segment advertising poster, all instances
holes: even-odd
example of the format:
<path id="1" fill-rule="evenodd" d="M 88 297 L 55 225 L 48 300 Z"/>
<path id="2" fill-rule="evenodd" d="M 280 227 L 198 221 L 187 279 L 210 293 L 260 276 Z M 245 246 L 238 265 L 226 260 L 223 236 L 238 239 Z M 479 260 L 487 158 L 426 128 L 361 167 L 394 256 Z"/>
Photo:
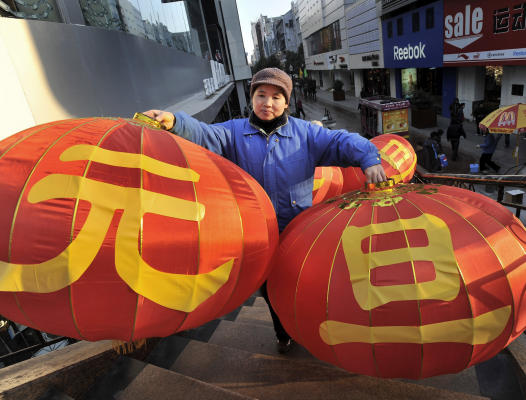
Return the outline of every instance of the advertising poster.
<path id="1" fill-rule="evenodd" d="M 491 65 L 497 62 L 501 64 L 523 64 L 526 60 L 526 2 L 517 0 L 504 0 L 500 1 L 488 0 L 474 0 L 463 2 L 448 0 L 444 2 L 444 50 L 443 61 L 444 65 L 458 65 L 462 64 L 483 65 Z"/>
<path id="2" fill-rule="evenodd" d="M 407 132 L 408 128 L 408 109 L 407 108 L 403 109 L 383 112 L 383 134 L 390 133 Z"/>
<path id="3" fill-rule="evenodd" d="M 417 72 L 416 68 L 401 69 L 402 92 L 402 98 L 409 98 L 413 95 L 417 85 Z"/>

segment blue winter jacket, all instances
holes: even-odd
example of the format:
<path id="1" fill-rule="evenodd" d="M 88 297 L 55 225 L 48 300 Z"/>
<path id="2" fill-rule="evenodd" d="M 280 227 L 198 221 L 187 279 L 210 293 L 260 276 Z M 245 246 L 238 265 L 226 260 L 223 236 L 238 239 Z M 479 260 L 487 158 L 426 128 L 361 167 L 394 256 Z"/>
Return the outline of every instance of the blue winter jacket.
<path id="1" fill-rule="evenodd" d="M 484 154 L 493 154 L 501 137 L 501 135 L 497 136 L 491 133 L 487 133 L 489 134 L 486 134 L 484 143 L 479 147 L 481 147 L 483 151 L 481 152 Z"/>
<path id="2" fill-rule="evenodd" d="M 364 170 L 369 167 L 380 163 L 380 155 L 374 144 L 356 133 L 350 133 L 344 130 L 329 130 L 300 119 L 288 117 L 288 122 L 273 133 L 269 137 L 250 124 L 248 119 L 235 119 L 220 123 L 210 125 L 199 121 L 182 112 L 175 113 L 176 121 L 173 132 L 230 160 L 246 171 L 259 182 L 270 198 L 276 212 L 280 231 L 299 213 L 312 205 L 313 176 L 315 167 L 332 165 L 344 167 L 359 166 Z"/>

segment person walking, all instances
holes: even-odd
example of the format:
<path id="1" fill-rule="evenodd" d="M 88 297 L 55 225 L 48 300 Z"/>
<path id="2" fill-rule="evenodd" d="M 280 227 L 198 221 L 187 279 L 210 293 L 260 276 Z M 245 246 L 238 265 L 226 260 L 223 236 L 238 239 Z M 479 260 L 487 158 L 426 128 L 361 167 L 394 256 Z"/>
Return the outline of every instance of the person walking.
<path id="1" fill-rule="evenodd" d="M 302 103 L 301 99 L 298 99 L 296 103 L 296 116 L 299 118 L 301 114 L 303 115 L 303 119 L 305 119 L 305 112 L 304 112 Z"/>
<path id="2" fill-rule="evenodd" d="M 458 159 L 458 155 L 460 140 L 461 135 L 466 139 L 466 134 L 463 127 L 464 115 L 464 109 L 465 103 L 459 103 L 457 97 L 450 107 L 451 113 L 451 121 L 446 134 L 447 140 L 451 143 L 452 151 L 452 160 L 455 161 Z"/>
<path id="3" fill-rule="evenodd" d="M 485 136 L 485 140 L 483 144 L 479 144 L 475 147 L 482 149 L 482 153 L 479 161 L 480 173 L 487 173 L 487 166 L 491 167 L 497 174 L 500 169 L 499 165 L 492 161 L 492 157 L 499 141 L 502 136 L 500 135 L 497 136 L 493 134 L 488 132 Z"/>
<path id="4" fill-rule="evenodd" d="M 330 130 L 300 119 L 289 116 L 289 105 L 292 88 L 292 82 L 288 74 L 278 68 L 266 68 L 256 73 L 252 78 L 250 92 L 253 109 L 248 119 L 237 119 L 215 124 L 206 124 L 182 112 L 173 113 L 161 110 L 150 110 L 143 113 L 160 122 L 164 128 L 230 160 L 252 175 L 267 193 L 275 209 L 280 233 L 295 216 L 312 205 L 312 191 L 315 167 L 332 165 L 344 167 L 353 166 L 361 167 L 368 183 L 378 183 L 387 179 L 381 164 L 380 155 L 373 143 L 356 133 L 351 133 L 344 130 Z M 269 301 L 265 282 L 261 288 L 261 292 L 267 303 L 271 314 L 276 334 L 278 351 L 283 354 L 291 348 L 292 340 L 281 324 Z"/>

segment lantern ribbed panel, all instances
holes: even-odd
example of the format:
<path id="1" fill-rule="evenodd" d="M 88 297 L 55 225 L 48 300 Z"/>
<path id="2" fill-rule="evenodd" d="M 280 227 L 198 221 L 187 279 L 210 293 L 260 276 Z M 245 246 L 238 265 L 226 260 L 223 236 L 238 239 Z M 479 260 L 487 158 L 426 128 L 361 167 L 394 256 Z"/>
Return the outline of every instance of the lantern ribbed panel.
<path id="1" fill-rule="evenodd" d="M 401 136 L 394 134 L 385 134 L 373 137 L 371 141 L 378 149 L 380 154 L 382 167 L 384 168 L 387 177 L 394 179 L 395 182 L 410 182 L 414 174 L 417 159 L 415 151 L 409 142 Z M 343 180 L 343 192 L 347 192 L 363 188 L 365 183 L 365 177 L 361 169 L 357 167 L 342 168 Z"/>
<path id="2" fill-rule="evenodd" d="M 340 167 L 317 167 L 315 170 L 314 179 L 313 202 L 312 200 L 313 205 L 341 194 L 343 186 L 343 175 Z"/>
<path id="3" fill-rule="evenodd" d="M 62 121 L 32 128 L 0 142 L 0 170 L 6 178 L 0 186 L 3 203 L 0 224 L 0 313 L 10 319 L 42 331 L 86 340 L 117 339 L 125 341 L 172 334 L 177 331 L 195 327 L 235 309 L 262 284 L 268 274 L 270 259 L 277 244 L 278 230 L 273 208 L 263 189 L 249 175 L 227 160 L 183 139 L 129 120 L 101 118 Z M 29 275 L 23 271 L 35 271 Z"/>
<path id="4" fill-rule="evenodd" d="M 526 289 L 526 231 L 520 222 L 506 209 L 487 197 L 465 190 L 448 186 L 400 184 L 391 189 L 349 193 L 313 207 L 296 217 L 283 233 L 274 268 L 269 278 L 268 289 L 270 299 L 287 332 L 315 356 L 354 373 L 390 378 L 397 377 L 416 379 L 459 371 L 494 356 L 526 328 L 526 301 L 523 294 Z"/>

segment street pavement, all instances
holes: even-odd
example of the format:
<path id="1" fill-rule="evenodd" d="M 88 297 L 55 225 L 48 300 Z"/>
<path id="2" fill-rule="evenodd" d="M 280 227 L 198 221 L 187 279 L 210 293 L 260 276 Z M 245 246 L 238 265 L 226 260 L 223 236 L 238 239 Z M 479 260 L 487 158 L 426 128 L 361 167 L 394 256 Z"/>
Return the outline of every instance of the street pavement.
<path id="1" fill-rule="evenodd" d="M 470 165 L 478 162 L 482 151 L 475 146 L 484 142 L 484 136 L 477 135 L 476 124 L 466 117 L 464 127 L 467 138 L 461 138 L 459 150 L 459 160 L 453 161 L 451 157 L 451 147 L 445 138 L 450 119 L 438 114 L 436 127 L 421 129 L 415 128 L 410 125 L 410 140 L 417 151 L 431 132 L 440 128 L 444 131 L 442 138 L 442 146 L 447 156 L 449 165 L 441 172 L 448 173 L 469 173 Z M 358 109 L 359 99 L 346 93 L 346 99 L 342 101 L 333 101 L 331 91 L 317 90 L 317 102 L 301 97 L 306 120 L 322 120 L 325 109 L 328 109 L 335 123 L 330 128 L 335 129 L 344 129 L 354 132 L 361 132 L 360 113 Z M 500 140 L 492 159 L 497 165 L 501 166 L 500 174 L 526 175 L 526 140 L 522 139 L 516 135 L 511 135 L 510 146 L 506 149 L 504 137 Z M 512 156 L 518 141 L 519 147 L 519 162 Z M 296 90 L 296 95 L 300 98 L 300 91 Z"/>
<path id="2" fill-rule="evenodd" d="M 484 142 L 484 137 L 477 134 L 476 124 L 467 117 L 464 126 L 467 138 L 461 138 L 459 150 L 459 158 L 453 162 L 451 155 L 451 147 L 445 138 L 450 119 L 439 115 L 437 115 L 437 127 L 419 129 L 412 127 L 410 122 L 409 140 L 417 152 L 431 132 L 440 128 L 444 131 L 442 138 L 442 147 L 448 159 L 448 166 L 441 171 L 441 173 L 463 174 L 470 174 L 470 164 L 478 163 L 482 151 L 475 146 Z M 327 109 L 329 111 L 334 122 L 329 127 L 333 129 L 343 129 L 353 132 L 361 133 L 361 122 L 360 113 L 358 109 L 359 99 L 346 92 L 346 99 L 342 101 L 333 101 L 331 91 L 317 90 L 317 101 L 304 98 L 297 89 L 296 96 L 302 100 L 306 120 L 322 120 Z M 526 140 L 516 135 L 511 135 L 510 147 L 505 147 L 505 139 L 501 138 L 492 159 L 500 168 L 499 174 L 520 175 L 526 177 Z M 475 185 L 476 191 L 496 200 L 497 194 L 495 186 Z M 526 213 L 524 210 L 520 216 L 521 221 L 526 225 Z M 518 143 L 519 148 L 518 153 L 518 160 L 512 156 Z M 511 212 L 515 213 L 515 208 L 508 208 Z"/>

